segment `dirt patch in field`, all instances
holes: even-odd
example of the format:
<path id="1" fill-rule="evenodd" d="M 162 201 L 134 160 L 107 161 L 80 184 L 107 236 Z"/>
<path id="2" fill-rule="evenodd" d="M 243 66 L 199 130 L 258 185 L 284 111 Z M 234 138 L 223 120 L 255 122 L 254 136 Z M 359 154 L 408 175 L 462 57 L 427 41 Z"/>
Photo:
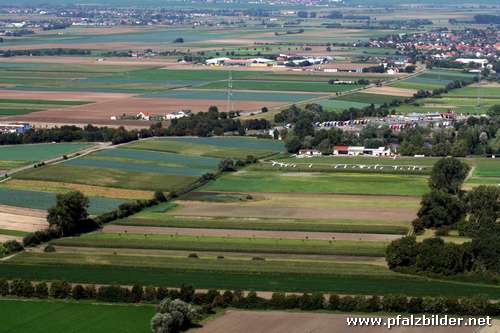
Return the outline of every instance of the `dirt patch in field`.
<path id="1" fill-rule="evenodd" d="M 266 311 L 254 311 L 228 310 L 225 314 L 207 323 L 201 328 L 192 330 L 193 333 L 217 333 L 221 332 L 242 333 L 305 333 L 309 332 L 320 333 L 342 332 L 371 333 L 422 333 L 431 331 L 428 327 L 400 326 L 389 329 L 382 326 L 365 326 L 351 327 L 346 325 L 346 318 L 356 316 L 347 314 L 308 313 L 304 312 Z M 470 326 L 432 326 L 432 332 L 437 333 L 470 333 L 477 332 L 478 327 Z M 364 318 L 368 316 L 361 316 Z"/>
<path id="2" fill-rule="evenodd" d="M 400 238 L 400 235 L 372 234 L 348 233 L 318 232 L 275 231 L 238 230 L 226 229 L 212 229 L 190 228 L 154 227 L 131 226 L 109 225 L 103 228 L 103 232 L 120 233 L 158 234 L 169 235 L 204 236 L 219 237 L 271 238 L 296 239 L 325 240 L 337 240 L 382 241 L 391 241 Z"/>
<path id="3" fill-rule="evenodd" d="M 48 225 L 46 221 L 46 212 L 29 209 L 7 206 L 0 205 L 0 229 L 16 230 L 30 232 L 40 230 L 47 227 Z"/>
<path id="4" fill-rule="evenodd" d="M 400 88 L 385 86 L 381 87 L 376 87 L 368 88 L 362 92 L 374 94 L 390 95 L 404 97 L 413 97 L 413 96 L 417 91 L 418 90 Z"/>
<path id="5" fill-rule="evenodd" d="M 71 183 L 45 181 L 27 180 L 22 180 L 12 179 L 7 184 L 9 188 L 22 189 L 34 189 L 54 191 L 62 190 L 75 190 L 80 191 L 86 195 L 106 197 L 120 199 L 136 200 L 139 199 L 152 199 L 153 193 L 149 191 L 135 190 L 124 189 L 95 186 Z"/>
<path id="6" fill-rule="evenodd" d="M 334 195 L 310 196 L 302 194 L 281 194 L 281 193 L 250 194 L 259 200 L 233 203 L 208 202 L 183 200 L 177 202 L 182 206 L 168 214 L 170 215 L 185 216 L 230 217 L 278 218 L 313 219 L 338 219 L 380 221 L 409 221 L 415 218 L 418 208 L 413 206 L 415 199 L 393 197 L 395 198 L 364 196 L 340 196 Z M 380 204 L 376 204 L 377 199 L 381 200 Z"/>

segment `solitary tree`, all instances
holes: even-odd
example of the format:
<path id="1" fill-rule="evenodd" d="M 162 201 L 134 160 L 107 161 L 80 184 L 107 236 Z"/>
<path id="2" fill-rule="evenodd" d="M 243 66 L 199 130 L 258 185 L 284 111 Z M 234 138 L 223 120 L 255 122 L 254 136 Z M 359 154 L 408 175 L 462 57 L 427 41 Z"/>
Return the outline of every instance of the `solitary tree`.
<path id="1" fill-rule="evenodd" d="M 446 192 L 454 195 L 458 194 L 464 181 L 465 180 L 470 169 L 468 165 L 456 158 L 450 157 L 448 158 L 444 158 L 438 161 L 433 167 L 429 181 L 429 185 L 432 189 Z"/>
<path id="2" fill-rule="evenodd" d="M 63 236 L 77 232 L 85 228 L 85 223 L 88 222 L 88 214 L 87 209 L 89 205 L 89 200 L 79 190 L 67 193 L 57 195 L 57 201 L 55 206 L 49 208 L 48 213 L 47 220 L 50 226 L 58 228 Z"/>

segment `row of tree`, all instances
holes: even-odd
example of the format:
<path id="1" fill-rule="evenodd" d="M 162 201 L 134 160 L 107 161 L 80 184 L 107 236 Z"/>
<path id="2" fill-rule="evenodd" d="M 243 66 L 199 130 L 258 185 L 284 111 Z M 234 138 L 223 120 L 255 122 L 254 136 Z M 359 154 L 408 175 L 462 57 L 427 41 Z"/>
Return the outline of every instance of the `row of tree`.
<path id="1" fill-rule="evenodd" d="M 320 293 L 288 294 L 277 292 L 273 293 L 270 299 L 265 299 L 258 296 L 256 292 L 251 291 L 245 295 L 242 291 L 233 291 L 227 290 L 223 292 L 212 289 L 205 292 L 198 292 L 191 286 L 184 285 L 177 289 L 149 286 L 145 287 L 137 284 L 130 288 L 113 285 L 96 287 L 92 285 L 72 285 L 64 281 L 55 281 L 49 284 L 45 282 L 34 283 L 27 280 L 0 280 L 0 296 L 37 297 L 41 298 L 72 299 L 80 300 L 85 299 L 109 302 L 136 303 L 142 302 L 155 303 L 161 302 L 159 307 L 160 313 L 167 313 L 171 311 L 172 300 L 178 299 L 186 303 L 194 304 L 199 307 L 200 313 L 210 313 L 216 308 L 232 307 L 250 309 L 273 309 L 277 310 L 296 309 L 307 311 L 323 310 L 349 312 L 364 312 L 433 313 L 441 313 L 461 315 L 485 315 L 496 316 L 500 315 L 500 303 L 490 302 L 486 296 L 482 295 L 461 298 L 451 297 L 411 297 L 400 295 L 372 296 L 340 296 L 335 294 L 325 295 Z M 170 301 L 161 301 L 166 299 Z"/>
<path id="2" fill-rule="evenodd" d="M 445 235 L 452 229 L 458 230 L 461 235 L 471 237 L 472 241 L 461 244 L 446 243 L 439 237 L 428 238 L 419 243 L 414 236 L 408 236 L 392 242 L 386 250 L 386 260 L 390 268 L 401 271 L 446 276 L 466 273 L 496 280 L 496 275 L 500 273 L 500 262 L 498 258 L 500 254 L 500 227 L 498 223 L 500 216 L 500 188 L 493 186 L 479 186 L 467 192 L 461 190 L 462 185 L 469 171 L 469 167 L 458 159 L 452 158 L 446 158 L 437 162 L 433 168 L 429 183 L 431 191 L 423 196 L 421 206 L 413 223 L 414 232 L 420 233 L 427 229 L 435 230 L 437 235 Z"/>

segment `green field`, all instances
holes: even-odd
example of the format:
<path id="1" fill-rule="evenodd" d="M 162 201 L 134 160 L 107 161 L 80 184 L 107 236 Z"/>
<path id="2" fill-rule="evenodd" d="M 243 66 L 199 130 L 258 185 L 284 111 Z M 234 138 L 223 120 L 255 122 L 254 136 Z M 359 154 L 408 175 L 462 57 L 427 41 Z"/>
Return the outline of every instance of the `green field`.
<path id="1" fill-rule="evenodd" d="M 474 87 L 468 86 L 470 87 L 465 87 L 460 89 L 456 89 L 449 92 L 447 96 L 459 97 L 463 97 L 476 98 L 476 97 L 500 99 L 500 87 L 490 87 L 486 86 L 479 87 Z"/>
<path id="2" fill-rule="evenodd" d="M 364 108 L 370 105 L 371 104 L 354 101 L 348 101 L 342 100 L 338 98 L 333 98 L 331 99 L 327 99 L 319 101 L 318 102 L 321 106 L 327 110 L 339 111 L 351 108 L 360 108 L 358 109 Z"/>
<path id="3" fill-rule="evenodd" d="M 405 176 L 381 174 L 340 173 L 288 172 L 270 171 L 266 172 L 248 171 L 241 171 L 235 173 L 227 174 L 218 179 L 218 180 L 203 187 L 204 191 L 252 192 L 306 192 L 352 194 L 383 195 L 400 195 L 419 196 L 423 194 L 428 190 L 426 177 L 418 176 Z"/>
<path id="4" fill-rule="evenodd" d="M 409 89 L 416 89 L 433 90 L 439 88 L 444 88 L 447 84 L 456 80 L 470 82 L 474 79 L 475 75 L 470 73 L 465 73 L 461 71 L 445 70 L 429 70 L 424 73 L 416 76 L 413 76 L 407 79 L 396 81 L 395 83 L 391 83 L 390 86 Z"/>
<path id="5" fill-rule="evenodd" d="M 111 150 L 101 151 L 84 157 L 84 158 L 70 160 L 64 163 L 65 166 L 76 166 L 96 168 L 100 170 L 104 169 L 108 169 L 149 173 L 165 174 L 179 176 L 198 177 L 209 172 L 214 172 L 217 168 L 220 160 L 216 158 L 208 157 L 184 155 L 172 153 L 130 149 L 113 149 Z"/>
<path id="6" fill-rule="evenodd" d="M 5 146 L 0 146 L 0 160 L 9 161 L 27 161 L 31 162 L 36 161 L 40 161 L 59 157 L 65 154 L 69 154 L 89 147 L 92 145 L 88 143 L 44 143 L 40 144 L 13 145 Z"/>
<path id="7" fill-rule="evenodd" d="M 394 234 L 406 234 L 408 231 L 407 223 L 402 222 L 398 223 L 387 223 L 384 221 L 367 221 L 335 219 L 329 220 L 299 219 L 285 218 L 281 219 L 269 218 L 250 218 L 246 219 L 225 217 L 206 217 L 172 216 L 159 213 L 153 213 L 145 212 L 120 220 L 113 222 L 118 225 L 189 228 L 224 229 L 251 230 L 288 231 L 332 232 L 359 233 Z"/>
<path id="8" fill-rule="evenodd" d="M 0 187 L 0 204 L 34 209 L 46 210 L 56 204 L 56 193 L 45 192 L 33 190 L 22 190 Z M 121 204 L 127 201 L 124 200 L 100 197 L 90 197 L 89 213 L 97 215 L 116 209 Z"/>
<path id="9" fill-rule="evenodd" d="M 480 294 L 485 294 L 494 299 L 500 299 L 500 290 L 498 286 L 440 280 L 397 274 L 379 266 L 367 264 L 331 263 L 312 263 L 268 261 L 234 260 L 201 259 L 172 258 L 148 256 L 146 261 L 143 256 L 132 257 L 124 255 L 73 254 L 59 253 L 48 254 L 34 253 L 23 253 L 5 262 L 0 262 L 0 277 L 17 277 L 38 280 L 65 280 L 84 283 L 107 283 L 156 285 L 160 286 L 177 287 L 183 284 L 190 284 L 197 288 L 235 289 L 267 291 L 328 292 L 343 294 L 399 294 L 425 296 L 470 296 Z"/>
<path id="10" fill-rule="evenodd" d="M 370 104 L 381 105 L 385 103 L 389 103 L 395 100 L 404 101 L 406 97 L 387 95 L 358 92 L 356 93 L 338 97 L 333 100 L 339 100 L 355 102 Z"/>
<path id="11" fill-rule="evenodd" d="M 327 82 L 311 82 L 303 81 L 305 82 L 295 81 L 269 81 L 237 80 L 232 81 L 233 89 L 238 90 L 251 90 L 274 91 L 290 91 L 313 92 L 343 92 L 352 90 L 362 87 L 356 84 L 348 85 L 334 85 Z M 225 89 L 228 85 L 228 81 L 217 81 L 200 86 L 199 88 L 206 89 Z"/>
<path id="12" fill-rule="evenodd" d="M 243 159 L 250 155 L 260 157 L 284 151 L 284 146 L 282 141 L 239 137 L 211 137 L 207 138 L 189 137 L 171 137 L 169 138 L 162 138 L 151 140 L 145 140 L 129 144 L 125 147 L 133 149 L 142 149 L 163 152 L 169 152 L 187 155 L 205 156 L 223 158 L 236 158 Z"/>
<path id="13" fill-rule="evenodd" d="M 256 91 L 232 91 L 232 100 L 237 101 L 258 101 L 281 102 L 290 102 L 288 103 L 299 102 L 305 100 L 313 99 L 325 96 L 324 94 L 316 93 L 304 93 L 282 92 L 278 94 L 274 92 Z M 227 100 L 227 90 L 210 90 L 206 89 L 196 90 L 189 90 L 172 90 L 145 94 L 140 97 L 151 98 L 165 98 L 186 99 L 221 100 Z"/>
<path id="14" fill-rule="evenodd" d="M 216 251 L 250 253 L 271 253 L 294 254 L 339 255 L 362 256 L 383 256 L 387 242 L 369 241 L 354 241 L 334 240 L 330 241 L 314 240 L 275 239 L 257 238 L 227 237 L 184 236 L 178 235 L 134 234 L 130 233 L 120 234 L 97 232 L 83 235 L 79 237 L 74 237 L 59 239 L 51 243 L 58 245 L 84 247 L 111 248 L 153 249 L 164 250 L 209 251 Z"/>
<path id="15" fill-rule="evenodd" d="M 0 116 L 11 116 L 22 115 L 31 113 L 36 112 L 43 111 L 43 109 L 33 108 L 21 108 L 3 107 L 0 104 Z"/>
<path id="16" fill-rule="evenodd" d="M 0 332 L 33 333 L 60 332 L 101 333 L 115 332 L 132 333 L 145 333 L 150 332 L 149 321 L 156 311 L 152 305 L 110 304 L 104 304 L 85 302 L 79 302 L 44 300 L 0 299 L 0 319 L 1 323 Z"/>
<path id="17" fill-rule="evenodd" d="M 160 173 L 107 168 L 59 164 L 30 170 L 14 175 L 14 178 L 32 180 L 40 180 L 83 184 L 90 185 L 121 188 L 158 191 L 170 191 L 182 188 L 194 182 L 198 178 L 191 176 L 183 176 Z"/>

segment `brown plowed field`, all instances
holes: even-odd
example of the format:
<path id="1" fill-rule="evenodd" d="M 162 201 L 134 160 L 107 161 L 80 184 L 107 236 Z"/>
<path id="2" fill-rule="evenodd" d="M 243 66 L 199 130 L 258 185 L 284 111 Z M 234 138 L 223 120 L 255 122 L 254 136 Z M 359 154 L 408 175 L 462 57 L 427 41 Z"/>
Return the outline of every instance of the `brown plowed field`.
<path id="1" fill-rule="evenodd" d="M 16 230 L 30 232 L 40 230 L 47 227 L 48 225 L 46 221 L 46 212 L 42 211 L 24 208 L 15 207 L 7 206 L 0 205 L 0 229 Z"/>
<path id="2" fill-rule="evenodd" d="M 272 238 L 295 239 L 328 240 L 334 239 L 339 240 L 384 241 L 391 241 L 400 238 L 400 235 L 371 234 L 349 233 L 319 232 L 274 231 L 239 230 L 219 229 L 185 228 L 163 227 L 122 226 L 118 225 L 108 225 L 103 228 L 103 232 L 118 233 L 129 233 L 152 234 L 200 236 L 225 237 L 243 237 Z"/>
<path id="3" fill-rule="evenodd" d="M 219 333 L 223 332 L 238 333 L 335 333 L 405 333 L 423 333 L 427 332 L 440 333 L 470 333 L 477 332 L 479 328 L 472 326 L 451 326 L 445 327 L 441 326 L 423 327 L 404 327 L 400 326 L 389 329 L 382 326 L 365 326 L 351 327 L 346 325 L 346 317 L 355 317 L 347 314 L 338 314 L 272 311 L 263 312 L 257 311 L 227 310 L 225 314 L 207 323 L 201 328 L 191 330 L 192 333 Z"/>
<path id="4" fill-rule="evenodd" d="M 363 92 L 367 93 L 378 94 L 389 95 L 405 97 L 412 97 L 417 91 L 417 90 L 401 88 L 385 86 L 381 87 L 375 87 L 369 88 L 363 91 Z"/>
<path id="5" fill-rule="evenodd" d="M 10 90 L 0 90 L 0 98 L 9 99 L 31 99 L 54 100 L 72 101 L 73 100 L 80 101 L 99 102 L 125 98 L 132 96 L 131 94 L 119 93 L 110 93 L 88 92 L 84 92 L 42 91 L 32 91 Z"/>

